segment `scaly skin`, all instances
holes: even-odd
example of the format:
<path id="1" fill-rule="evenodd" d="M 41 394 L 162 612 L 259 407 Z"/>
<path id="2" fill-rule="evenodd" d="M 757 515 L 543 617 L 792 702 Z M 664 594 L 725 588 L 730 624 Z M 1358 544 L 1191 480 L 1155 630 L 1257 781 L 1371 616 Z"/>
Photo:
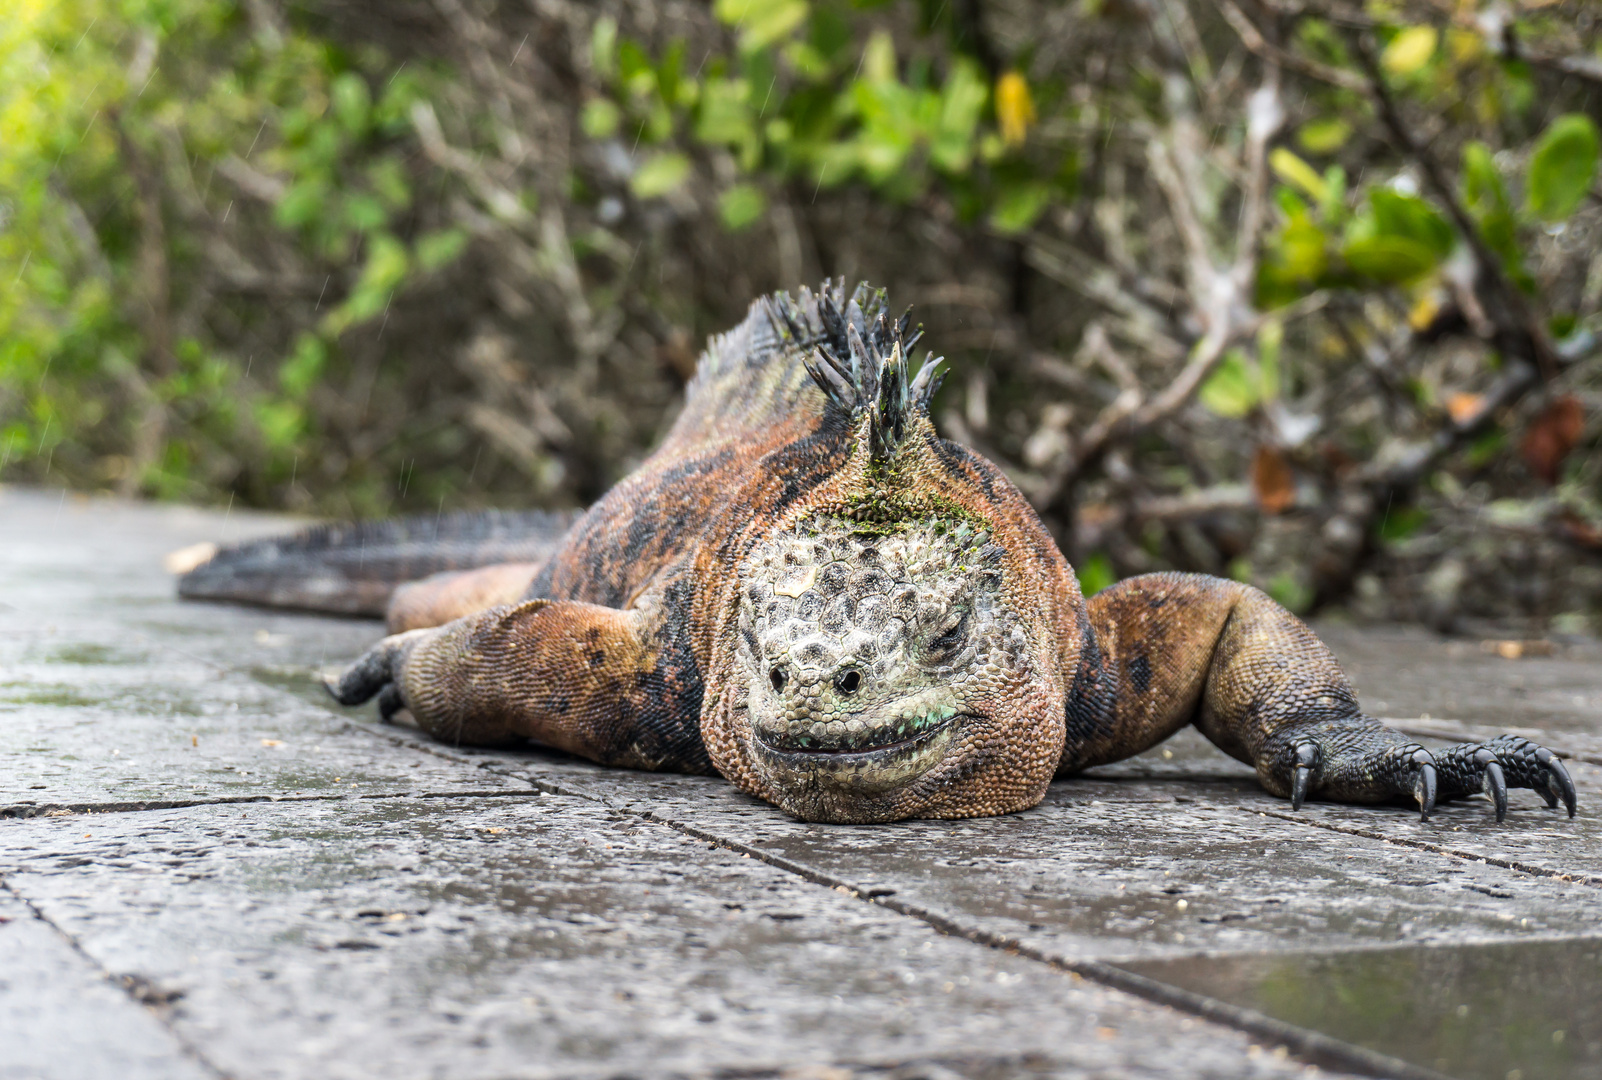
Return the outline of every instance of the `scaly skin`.
<path id="1" fill-rule="evenodd" d="M 1335 660 L 1306 626 L 1255 588 L 1198 575 L 1160 574 L 1127 580 L 1088 600 L 1037 515 L 994 465 L 935 434 L 927 415 L 933 368 L 914 374 L 905 361 L 914 336 L 884 320 L 879 296 L 825 291 L 759 301 L 741 326 L 710 343 L 680 419 L 660 450 L 580 518 L 549 560 L 436 579 L 397 594 L 390 624 L 411 630 L 382 641 L 330 687 L 348 705 L 376 696 L 385 715 L 404 707 L 437 738 L 474 744 L 529 738 L 611 765 L 717 773 L 804 820 L 862 822 L 1000 814 L 1037 805 L 1052 778 L 1141 752 L 1189 723 L 1257 771 L 1265 789 L 1298 805 L 1309 796 L 1363 803 L 1415 799 L 1426 816 L 1436 800 L 1487 791 L 1503 816 L 1507 786 L 1528 786 L 1574 813 L 1574 785 L 1550 751 L 1511 737 L 1431 753 L 1363 714 Z"/>

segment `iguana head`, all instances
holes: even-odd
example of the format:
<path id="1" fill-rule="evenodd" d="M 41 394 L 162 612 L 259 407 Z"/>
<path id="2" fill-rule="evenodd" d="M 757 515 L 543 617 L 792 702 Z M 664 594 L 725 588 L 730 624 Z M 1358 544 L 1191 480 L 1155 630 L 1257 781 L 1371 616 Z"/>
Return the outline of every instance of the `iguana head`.
<path id="1" fill-rule="evenodd" d="M 720 715 L 708 745 L 721 769 L 748 789 L 806 820 L 858 822 L 1003 813 L 1037 804 L 1055 770 L 1064 735 L 1064 678 L 1057 631 L 1066 565 L 1027 504 L 993 467 L 935 436 L 926 413 L 934 382 L 931 363 L 909 378 L 905 324 L 868 323 L 853 303 L 838 319 L 843 356 L 822 346 L 808 360 L 814 378 L 850 425 L 844 462 L 835 478 L 755 535 L 740 562 Z M 826 293 L 822 323 L 832 323 Z"/>

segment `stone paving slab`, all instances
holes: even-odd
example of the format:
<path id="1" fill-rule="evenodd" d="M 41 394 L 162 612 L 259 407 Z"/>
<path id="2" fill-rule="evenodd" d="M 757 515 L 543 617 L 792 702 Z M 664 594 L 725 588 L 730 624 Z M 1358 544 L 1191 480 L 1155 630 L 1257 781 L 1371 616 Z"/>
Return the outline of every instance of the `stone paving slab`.
<path id="1" fill-rule="evenodd" d="M 1199 1024 L 1020 957 L 987 950 L 663 826 L 583 800 L 531 793 L 521 800 L 389 799 L 83 815 L 13 824 L 7 838 L 7 881 L 108 971 L 128 974 L 174 998 L 172 1026 L 224 1073 L 237 1077 L 531 1077 L 892 1062 L 916 1058 L 1031 1059 L 1041 1075 L 1279 1076 L 1301 1070 L 1267 1056 L 1251 1061 L 1240 1035 Z"/>
<path id="2" fill-rule="evenodd" d="M 1253 1008 L 1269 1009 L 1294 1023 L 1311 1024 L 1338 1036 L 1360 1039 L 1384 1051 L 1427 1063 L 1442 1073 L 1480 1080 L 1502 1080 L 1516 1073 L 1531 1080 L 1559 1075 L 1584 1080 L 1602 1079 L 1602 999 L 1595 994 L 1597 974 L 1602 971 L 1602 937 L 1473 945 L 1444 949 L 1417 946 L 1321 954 L 1190 957 L 1132 964 L 1130 970 Z"/>
<path id="3" fill-rule="evenodd" d="M 328 711 L 301 704 L 258 681 L 169 662 L 159 655 L 144 661 L 130 656 L 110 672 L 103 665 L 80 679 L 74 663 L 8 663 L 10 650 L 0 641 L 0 753 L 8 763 L 0 778 L 0 816 L 26 815 L 64 806 L 130 806 L 201 800 L 321 796 L 452 789 L 492 790 L 526 786 L 491 774 L 476 775 L 433 755 L 401 754 Z"/>
<path id="4" fill-rule="evenodd" d="M 1570 823 L 1521 791 L 1500 828 L 1483 798 L 1444 808 L 1427 826 L 1405 809 L 1311 805 L 1296 815 L 1192 731 L 1141 757 L 1053 787 L 1041 809 L 1005 818 L 848 828 L 797 823 L 717 779 L 609 771 L 553 752 L 453 748 L 330 704 L 314 677 L 378 639 L 379 624 L 175 601 L 159 558 L 182 544 L 278 531 L 286 520 L 0 491 L 0 806 L 22 820 L 0 821 L 0 880 L 41 914 L 82 983 L 133 988 L 121 999 L 205 1067 L 230 1076 L 458 1076 L 773 1075 L 830 1077 L 1285 1075 L 1313 1063 L 1381 1075 L 1502 1077 L 1526 1063 L 1553 1077 L 1592 1077 L 1591 1015 L 1571 1001 L 1602 999 L 1594 952 L 1602 767 L 1575 761 L 1582 818 Z M 1599 736 L 1580 706 L 1602 681 L 1585 682 L 1583 649 L 1520 664 L 1451 655 L 1451 642 L 1335 627 L 1331 640 L 1369 698 L 1442 716 L 1413 698 L 1471 659 L 1492 673 L 1548 671 L 1561 693 L 1527 682 L 1530 728 L 1560 750 Z M 1525 1022 L 1576 1033 L 1563 1052 L 1538 1054 L 1509 1035 L 1493 1053 L 1440 1054 L 1457 1021 L 1455 991 L 1488 1002 L 1540 976 L 1563 993 L 1526 993 Z M 1415 996 L 1407 1027 L 1340 1002 L 1380 1000 L 1412 970 L 1448 986 Z M 1499 715 L 1410 721 L 1445 742 Z M 74 1026 L 97 1024 L 93 994 L 60 1007 Z M 0 1016 L 33 993 L 16 980 L 0 988 Z"/>
<path id="5" fill-rule="evenodd" d="M 214 1080 L 215 1074 L 192 1058 L 171 1031 L 124 986 L 111 983 L 55 926 L 41 919 L 10 892 L 0 888 L 0 1047 L 0 1080 L 100 1080 L 112 1076 L 128 1080 Z"/>
<path id="6" fill-rule="evenodd" d="M 1481 639 L 1445 640 L 1423 628 L 1395 626 L 1377 627 L 1330 622 L 1318 626 L 1320 634 L 1336 653 L 1365 707 L 1378 716 L 1434 718 L 1501 732 L 1524 728 L 1552 735 L 1597 736 L 1602 712 L 1602 684 L 1596 677 L 1602 666 L 1602 642 L 1574 640 L 1552 644 L 1553 654 L 1509 659 L 1487 652 Z"/>
<path id="7" fill-rule="evenodd" d="M 181 802 L 429 791 L 523 789 L 513 780 L 469 773 L 432 755 L 400 755 L 324 707 L 297 704 L 264 682 L 291 641 L 298 657 L 345 656 L 373 638 L 379 624 L 174 603 L 171 578 L 159 570 L 162 556 L 174 547 L 221 531 L 242 537 L 285 528 L 289 521 L 203 514 L 192 510 L 47 499 L 0 491 L 0 724 L 0 816 L 23 816 L 71 806 L 135 806 Z"/>

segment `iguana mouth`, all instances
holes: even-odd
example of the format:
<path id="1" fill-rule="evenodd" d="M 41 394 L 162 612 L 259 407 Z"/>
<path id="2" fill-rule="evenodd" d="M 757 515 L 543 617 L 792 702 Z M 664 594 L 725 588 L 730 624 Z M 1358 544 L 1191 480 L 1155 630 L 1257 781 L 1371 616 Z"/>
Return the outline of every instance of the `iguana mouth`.
<path id="1" fill-rule="evenodd" d="M 870 729 L 858 738 L 825 746 L 809 738 L 796 739 L 753 728 L 757 753 L 773 770 L 817 781 L 866 790 L 883 790 L 901 785 L 928 771 L 945 756 L 945 751 L 967 715 L 939 709 L 927 716 Z"/>

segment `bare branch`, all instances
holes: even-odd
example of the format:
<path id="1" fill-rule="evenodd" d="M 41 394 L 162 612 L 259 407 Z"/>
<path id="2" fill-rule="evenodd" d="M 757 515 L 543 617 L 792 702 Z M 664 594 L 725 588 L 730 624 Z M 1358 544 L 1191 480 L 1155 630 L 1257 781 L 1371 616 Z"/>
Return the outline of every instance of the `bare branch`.
<path id="1" fill-rule="evenodd" d="M 1366 92 L 1366 83 L 1361 77 L 1352 73 L 1302 56 L 1269 42 L 1233 0 L 1215 0 L 1221 13 L 1235 31 L 1247 49 L 1262 58 L 1309 77 L 1346 89 Z"/>

